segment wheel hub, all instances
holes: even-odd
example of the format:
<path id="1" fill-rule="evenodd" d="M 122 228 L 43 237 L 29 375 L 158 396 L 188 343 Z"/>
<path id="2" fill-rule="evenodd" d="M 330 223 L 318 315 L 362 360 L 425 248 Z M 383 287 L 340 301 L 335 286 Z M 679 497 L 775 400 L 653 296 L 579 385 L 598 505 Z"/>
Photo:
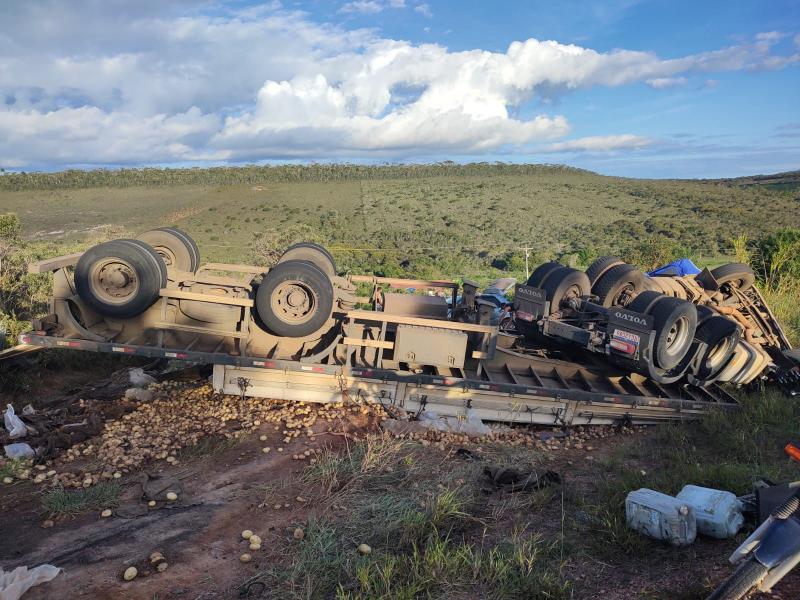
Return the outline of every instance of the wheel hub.
<path id="1" fill-rule="evenodd" d="M 297 281 L 285 282 L 274 290 L 271 297 L 271 305 L 274 313 L 286 322 L 295 323 L 303 323 L 313 316 L 315 309 L 315 302 L 314 295 L 310 288 Z"/>
<path id="2" fill-rule="evenodd" d="M 123 302 L 127 300 L 137 292 L 139 285 L 138 279 L 135 269 L 128 263 L 119 259 L 111 259 L 99 264 L 93 269 L 91 284 L 96 294 L 108 302 Z"/>

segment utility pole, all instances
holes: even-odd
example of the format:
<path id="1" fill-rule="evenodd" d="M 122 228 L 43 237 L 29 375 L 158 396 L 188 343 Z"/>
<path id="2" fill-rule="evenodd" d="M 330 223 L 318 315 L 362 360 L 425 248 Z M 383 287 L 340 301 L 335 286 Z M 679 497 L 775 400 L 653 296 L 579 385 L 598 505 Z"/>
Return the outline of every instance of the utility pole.
<path id="1" fill-rule="evenodd" d="M 530 276 L 529 269 L 529 262 L 530 250 L 532 250 L 533 249 L 528 246 L 527 241 L 523 249 L 525 252 L 525 260 L 526 278 L 526 282 Z"/>

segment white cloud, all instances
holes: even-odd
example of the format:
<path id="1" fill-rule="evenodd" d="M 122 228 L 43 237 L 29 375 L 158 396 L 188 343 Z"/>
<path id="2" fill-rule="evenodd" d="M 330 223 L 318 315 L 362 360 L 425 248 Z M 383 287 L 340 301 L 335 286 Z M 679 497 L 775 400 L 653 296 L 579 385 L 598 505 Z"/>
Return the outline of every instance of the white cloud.
<path id="1" fill-rule="evenodd" d="M 338 12 L 345 13 L 376 14 L 388 9 L 401 9 L 406 7 L 406 0 L 354 0 L 344 4 Z"/>
<path id="2" fill-rule="evenodd" d="M 601 52 L 575 45 L 534 39 L 512 42 L 504 53 L 476 50 L 455 52 L 436 44 L 417 44 L 381 38 L 375 31 L 315 23 L 305 13 L 283 10 L 277 3 L 240 10 L 218 7 L 208 14 L 191 2 L 144 0 L 136 3 L 51 0 L 45 2 L 11 3 L 0 23 L 0 163 L 43 165 L 166 162 L 197 160 L 255 160 L 295 156 L 315 158 L 448 156 L 511 149 L 534 151 L 541 149 L 601 150 L 640 147 L 643 137 L 619 134 L 558 142 L 571 131 L 566 116 L 541 112 L 528 117 L 518 117 L 519 108 L 538 96 L 552 97 L 576 89 L 644 83 L 657 88 L 686 83 L 692 75 L 734 70 L 778 69 L 800 62 L 800 54 L 774 53 L 777 37 L 768 32 L 753 40 L 718 50 L 665 60 L 650 52 L 620 50 Z M 419 10 L 426 5 L 399 0 L 358 0 L 348 3 Z"/>
<path id="3" fill-rule="evenodd" d="M 418 13 L 427 18 L 433 18 L 433 13 L 430 7 L 427 3 L 420 3 L 413 8 Z"/>
<path id="4" fill-rule="evenodd" d="M 651 87 L 655 89 L 665 89 L 682 86 L 688 84 L 688 79 L 685 77 L 663 77 L 661 78 L 655 78 L 647 80 L 646 83 Z"/>
<path id="5" fill-rule="evenodd" d="M 548 145 L 545 150 L 551 152 L 583 151 L 588 152 L 607 152 L 617 150 L 642 148 L 653 145 L 655 142 L 650 138 L 628 134 L 621 135 L 593 136 L 580 138 L 552 144 Z"/>

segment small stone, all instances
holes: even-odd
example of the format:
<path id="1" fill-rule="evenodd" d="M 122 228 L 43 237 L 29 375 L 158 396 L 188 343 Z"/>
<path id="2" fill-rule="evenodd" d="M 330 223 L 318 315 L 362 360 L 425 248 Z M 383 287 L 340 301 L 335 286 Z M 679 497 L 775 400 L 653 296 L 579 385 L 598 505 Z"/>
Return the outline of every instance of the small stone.
<path id="1" fill-rule="evenodd" d="M 43 521 L 41 525 L 42 528 L 50 528 L 54 526 L 54 522 L 52 520 L 48 519 L 44 521 Z"/>
<path id="2" fill-rule="evenodd" d="M 164 572 L 168 567 L 168 563 L 164 561 L 164 562 L 159 563 L 156 568 L 158 572 Z"/>
<path id="3" fill-rule="evenodd" d="M 13 482 L 13 478 L 11 477 L 4 477 L 3 479 L 3 483 L 6 484 L 12 484 Z"/>
<path id="4" fill-rule="evenodd" d="M 154 564 L 165 559 L 162 553 L 158 551 L 154 551 L 150 556 L 149 559 L 151 564 Z"/>
<path id="5" fill-rule="evenodd" d="M 267 441 L 268 437 L 267 435 L 263 434 L 259 437 L 260 442 L 261 441 Z"/>
<path id="6" fill-rule="evenodd" d="M 293 535 L 294 539 L 298 540 L 302 540 L 303 539 L 305 534 L 303 529 L 298 527 L 294 530 Z"/>
<path id="7" fill-rule="evenodd" d="M 113 473 L 113 477 L 114 479 L 118 479 L 122 477 L 122 473 L 118 471 Z"/>
<path id="8" fill-rule="evenodd" d="M 134 579 L 137 575 L 138 571 L 136 567 L 130 566 L 132 567 L 129 567 L 124 571 L 123 578 L 126 581 L 130 581 Z"/>
<path id="9" fill-rule="evenodd" d="M 112 515 L 112 511 L 109 509 L 105 509 L 100 513 L 101 518 L 106 518 L 111 516 Z"/>
<path id="10" fill-rule="evenodd" d="M 240 562 L 245 563 L 247 563 L 251 561 L 251 555 L 247 553 L 242 553 L 239 558 Z"/>

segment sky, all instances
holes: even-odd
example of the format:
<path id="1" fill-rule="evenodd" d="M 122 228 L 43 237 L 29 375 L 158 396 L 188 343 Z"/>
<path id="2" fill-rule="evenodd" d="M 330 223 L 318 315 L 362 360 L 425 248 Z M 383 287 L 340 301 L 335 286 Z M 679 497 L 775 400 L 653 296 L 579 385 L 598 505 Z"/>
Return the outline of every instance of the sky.
<path id="1" fill-rule="evenodd" d="M 800 169 L 800 0 L 692 0 L 530 0 L 514 2 L 465 0 L 212 1 L 164 0 L 0 0 L 0 168 L 15 171 L 132 166 L 199 166 L 301 162 L 366 162 L 494 161 L 568 164 L 611 175 L 666 178 L 729 177 Z"/>

